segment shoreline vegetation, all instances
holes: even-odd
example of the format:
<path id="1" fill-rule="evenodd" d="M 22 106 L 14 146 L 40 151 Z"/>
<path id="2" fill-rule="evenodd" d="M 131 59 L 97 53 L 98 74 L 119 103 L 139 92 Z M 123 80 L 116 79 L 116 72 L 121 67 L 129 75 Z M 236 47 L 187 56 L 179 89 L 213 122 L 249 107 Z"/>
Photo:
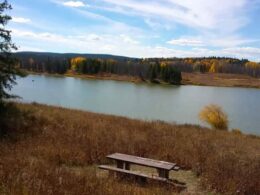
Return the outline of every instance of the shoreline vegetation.
<path id="1" fill-rule="evenodd" d="M 113 56 L 98 54 L 66 54 L 52 53 L 30 52 L 18 52 L 13 55 L 18 59 L 17 64 L 20 68 L 31 72 L 55 74 L 85 78 L 105 79 L 125 81 L 154 83 L 161 84 L 184 85 L 190 84 L 195 85 L 241 87 L 249 87 L 260 88 L 260 63 L 250 61 L 246 59 L 240 59 L 220 57 L 183 58 L 131 58 L 120 56 Z"/>
<path id="2" fill-rule="evenodd" d="M 180 85 L 188 85 L 203 86 L 226 87 L 234 87 L 251 88 L 255 88 L 260 89 L 260 78 L 256 78 L 246 75 L 233 74 L 221 73 L 182 73 L 182 80 Z M 41 75 L 56 76 L 62 76 L 78 78 L 84 79 L 103 80 L 110 80 L 130 82 L 137 83 L 149 83 L 165 85 L 172 85 L 161 81 L 153 82 L 146 80 L 137 77 L 125 75 L 107 74 L 88 75 L 90 74 L 76 74 L 71 72 L 63 74 L 41 73 L 34 72 L 30 71 L 25 71 L 29 74 Z"/>
<path id="3" fill-rule="evenodd" d="M 0 140 L 0 193 L 7 194 L 109 194 L 134 194 L 147 195 L 153 194 L 164 195 L 177 194 L 174 190 L 153 186 L 141 187 L 136 184 L 109 179 L 105 173 L 98 170 L 97 165 L 107 163 L 105 156 L 111 153 L 118 152 L 173 162 L 182 166 L 183 170 L 174 176 L 186 183 L 188 187 L 182 194 L 259 194 L 260 160 L 260 136 L 246 135 L 236 131 L 231 132 L 218 130 L 214 130 L 194 125 L 178 125 L 157 121 L 144 121 L 115 116 L 68 109 L 37 104 L 6 103 L 9 108 L 2 119 L 6 122 Z"/>

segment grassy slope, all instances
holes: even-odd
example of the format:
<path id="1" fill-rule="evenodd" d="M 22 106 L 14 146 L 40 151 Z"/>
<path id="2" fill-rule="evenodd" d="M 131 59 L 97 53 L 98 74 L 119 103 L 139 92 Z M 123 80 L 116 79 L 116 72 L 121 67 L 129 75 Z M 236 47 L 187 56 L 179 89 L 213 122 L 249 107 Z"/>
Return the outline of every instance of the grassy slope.
<path id="1" fill-rule="evenodd" d="M 260 88 L 260 78 L 256 78 L 245 75 L 234 74 L 214 73 L 203 73 L 205 74 L 199 73 L 182 73 L 182 77 L 183 77 L 182 83 L 186 85 L 196 85 L 213 86 L 232 87 L 243 87 L 256 88 Z"/>
<path id="2" fill-rule="evenodd" d="M 0 139 L 0 194 L 88 194 L 171 194 L 175 192 L 153 186 L 142 188 L 136 185 L 120 182 L 99 176 L 96 165 L 106 162 L 105 155 L 115 152 L 119 152 L 158 159 L 177 163 L 192 171 L 200 177 L 204 188 L 210 187 L 220 192 L 231 193 L 239 192 L 247 194 L 259 194 L 260 162 L 260 141 L 259 137 L 248 136 L 234 133 L 215 131 L 191 125 L 172 125 L 161 122 L 148 122 L 112 116 L 39 105 L 18 104 L 20 112 L 16 111 L 15 121 L 9 115 L 8 136 Z M 191 173 L 185 172 L 181 176 L 188 184 L 188 192 L 201 193 L 196 186 L 194 178 Z"/>

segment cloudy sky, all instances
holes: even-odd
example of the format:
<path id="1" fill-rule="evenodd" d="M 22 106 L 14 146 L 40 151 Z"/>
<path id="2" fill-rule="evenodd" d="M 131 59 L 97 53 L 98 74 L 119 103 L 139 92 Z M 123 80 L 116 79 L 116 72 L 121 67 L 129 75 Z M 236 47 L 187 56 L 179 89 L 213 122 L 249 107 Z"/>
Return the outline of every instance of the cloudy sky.
<path id="1" fill-rule="evenodd" d="M 14 19 L 8 24 L 8 28 L 12 30 L 13 41 L 19 46 L 19 51 L 40 51 L 65 53 L 69 52 L 80 53 L 96 53 L 122 55 L 133 57 L 183 57 L 206 56 L 224 56 L 241 58 L 245 58 L 256 61 L 260 61 L 260 0 L 9 0 L 14 9 L 9 13 Z"/>

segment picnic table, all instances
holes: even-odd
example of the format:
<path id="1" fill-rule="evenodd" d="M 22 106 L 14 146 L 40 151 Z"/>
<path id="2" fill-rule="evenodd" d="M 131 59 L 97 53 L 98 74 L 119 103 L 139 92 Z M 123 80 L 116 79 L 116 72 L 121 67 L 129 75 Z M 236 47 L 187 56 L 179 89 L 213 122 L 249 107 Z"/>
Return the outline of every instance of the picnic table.
<path id="1" fill-rule="evenodd" d="M 100 165 L 99 168 L 102 169 L 108 170 L 114 172 L 126 174 L 142 178 L 146 178 L 165 182 L 170 181 L 169 176 L 169 172 L 172 170 L 177 171 L 181 168 L 176 165 L 176 163 L 172 163 L 164 161 L 162 161 L 146 158 L 130 155 L 118 153 L 113 153 L 115 154 L 108 155 L 107 158 L 116 161 L 116 167 L 114 167 L 106 165 Z M 157 169 L 158 173 L 158 177 L 153 175 L 152 176 L 130 170 L 132 164 L 138 165 L 141 166 L 153 168 Z"/>

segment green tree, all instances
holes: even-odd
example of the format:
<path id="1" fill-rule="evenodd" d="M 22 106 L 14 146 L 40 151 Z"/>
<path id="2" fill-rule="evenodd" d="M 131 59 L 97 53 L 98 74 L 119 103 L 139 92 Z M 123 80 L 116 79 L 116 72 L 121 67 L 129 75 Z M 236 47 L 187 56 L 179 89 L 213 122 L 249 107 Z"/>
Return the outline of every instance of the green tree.
<path id="1" fill-rule="evenodd" d="M 156 66 L 154 65 L 150 65 L 149 72 L 149 78 L 152 83 L 157 77 L 156 68 Z"/>
<path id="2" fill-rule="evenodd" d="M 9 91 L 15 83 L 16 84 L 15 80 L 17 75 L 18 75 L 22 76 L 22 72 L 20 70 L 18 66 L 18 64 L 14 57 L 12 55 L 12 51 L 17 50 L 16 46 L 12 43 L 11 36 L 11 32 L 10 30 L 6 30 L 5 28 L 9 20 L 11 20 L 11 17 L 5 14 L 4 12 L 13 8 L 11 6 L 6 0 L 4 2 L 0 3 L 0 104 L 1 102 L 1 105 L 4 98 L 8 98 L 15 97 L 8 93 L 8 89 Z"/>
<path id="3" fill-rule="evenodd" d="M 169 67 L 169 77 L 168 82 L 172 84 L 180 84 L 182 79 L 181 72 L 172 67 Z"/>
<path id="4" fill-rule="evenodd" d="M 168 65 L 161 67 L 161 79 L 166 82 L 173 84 L 180 84 L 182 79 L 181 72 L 174 68 L 174 67 Z"/>

